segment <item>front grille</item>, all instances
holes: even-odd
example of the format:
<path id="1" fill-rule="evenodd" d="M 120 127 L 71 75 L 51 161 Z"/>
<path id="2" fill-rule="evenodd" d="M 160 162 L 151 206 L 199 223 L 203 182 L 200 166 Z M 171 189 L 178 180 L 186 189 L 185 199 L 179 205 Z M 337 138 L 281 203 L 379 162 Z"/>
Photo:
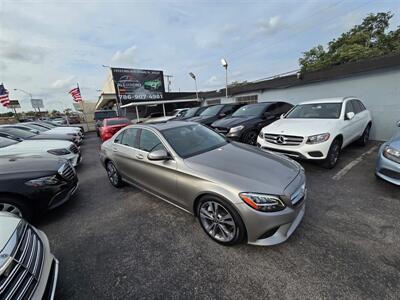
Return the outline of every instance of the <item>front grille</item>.
<path id="1" fill-rule="evenodd" d="M 75 145 L 73 145 L 75 144 L 71 145 L 69 149 L 72 153 L 77 154 L 79 152 L 79 148 Z"/>
<path id="2" fill-rule="evenodd" d="M 72 181 L 74 179 L 75 175 L 75 171 L 73 167 L 68 163 L 64 163 L 58 171 L 59 175 L 64 178 L 64 179 L 68 181 Z"/>
<path id="3" fill-rule="evenodd" d="M 400 180 L 400 173 L 389 169 L 383 168 L 379 170 L 379 173 L 397 180 Z"/>
<path id="4" fill-rule="evenodd" d="M 0 277 L 0 299 L 8 300 L 9 299 L 30 299 L 35 290 L 40 278 L 43 265 L 44 255 L 43 245 L 39 237 L 31 227 L 27 225 L 21 238 L 16 250 L 12 255 L 12 261 L 9 268 Z"/>
<path id="5" fill-rule="evenodd" d="M 264 134 L 264 138 L 267 142 L 279 145 L 292 146 L 300 145 L 303 141 L 305 137 L 300 136 L 284 135 L 265 133 Z"/>

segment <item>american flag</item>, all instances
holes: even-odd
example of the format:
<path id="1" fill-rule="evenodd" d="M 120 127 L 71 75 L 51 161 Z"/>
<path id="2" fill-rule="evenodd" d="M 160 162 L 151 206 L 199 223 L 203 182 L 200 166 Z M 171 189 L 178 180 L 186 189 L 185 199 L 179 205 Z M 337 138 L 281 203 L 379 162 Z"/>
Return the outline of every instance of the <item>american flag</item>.
<path id="1" fill-rule="evenodd" d="M 70 93 L 71 95 L 72 96 L 74 101 L 77 102 L 81 102 L 82 100 L 82 98 L 79 87 L 78 85 L 77 87 L 69 91 L 69 95 Z"/>
<path id="2" fill-rule="evenodd" d="M 8 95 L 9 93 L 7 89 L 6 90 L 3 84 L 0 84 L 0 102 L 4 107 L 8 107 L 10 104 L 9 96 Z"/>

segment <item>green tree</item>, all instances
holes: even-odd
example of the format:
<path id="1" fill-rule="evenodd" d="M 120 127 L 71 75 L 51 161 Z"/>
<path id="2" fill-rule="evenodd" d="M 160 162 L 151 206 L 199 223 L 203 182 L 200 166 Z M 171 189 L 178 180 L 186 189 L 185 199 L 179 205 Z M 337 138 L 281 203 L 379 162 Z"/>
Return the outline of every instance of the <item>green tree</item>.
<path id="1" fill-rule="evenodd" d="M 347 32 L 343 33 L 340 37 L 329 42 L 326 51 L 322 45 L 319 45 L 302 54 L 304 56 L 298 60 L 302 71 L 312 71 L 324 69 L 331 66 L 353 61 L 357 61 L 368 58 L 397 53 L 400 53 L 400 25 L 396 30 L 387 32 L 390 20 L 394 16 L 389 12 L 384 13 L 370 14 L 360 24 L 355 26 Z"/>

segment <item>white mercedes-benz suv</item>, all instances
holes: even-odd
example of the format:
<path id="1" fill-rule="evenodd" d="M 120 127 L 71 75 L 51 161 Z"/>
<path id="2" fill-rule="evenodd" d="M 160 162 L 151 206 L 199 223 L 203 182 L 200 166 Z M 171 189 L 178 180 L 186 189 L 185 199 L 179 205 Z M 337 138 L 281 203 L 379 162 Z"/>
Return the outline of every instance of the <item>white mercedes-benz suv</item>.
<path id="1" fill-rule="evenodd" d="M 341 150 L 352 142 L 356 141 L 361 145 L 366 145 L 369 139 L 369 135 L 372 124 L 371 114 L 360 100 L 354 97 L 342 97 L 336 98 L 322 99 L 304 102 L 295 106 L 279 120 L 263 128 L 260 132 L 257 140 L 257 144 L 260 148 L 281 153 L 293 157 L 311 160 L 320 160 L 326 168 L 334 168 Z"/>

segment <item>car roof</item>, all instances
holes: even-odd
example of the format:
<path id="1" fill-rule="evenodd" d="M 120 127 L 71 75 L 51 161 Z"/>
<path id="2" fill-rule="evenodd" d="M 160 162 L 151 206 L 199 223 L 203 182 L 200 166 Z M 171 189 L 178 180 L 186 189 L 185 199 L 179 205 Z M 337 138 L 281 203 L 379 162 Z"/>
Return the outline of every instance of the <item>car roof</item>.
<path id="1" fill-rule="evenodd" d="M 337 97 L 327 98 L 317 99 L 306 101 L 299 103 L 300 104 L 309 104 L 326 103 L 343 103 L 345 100 L 350 99 L 358 99 L 355 97 L 351 96 L 347 96 L 345 97 Z"/>
<path id="2" fill-rule="evenodd" d="M 162 131 L 168 129 L 185 126 L 195 125 L 199 125 L 199 123 L 195 122 L 180 121 L 176 120 L 178 121 L 170 121 L 154 123 L 144 124 L 136 124 L 139 126 L 143 128 L 150 127 L 148 128 L 153 128 L 159 131 Z"/>

